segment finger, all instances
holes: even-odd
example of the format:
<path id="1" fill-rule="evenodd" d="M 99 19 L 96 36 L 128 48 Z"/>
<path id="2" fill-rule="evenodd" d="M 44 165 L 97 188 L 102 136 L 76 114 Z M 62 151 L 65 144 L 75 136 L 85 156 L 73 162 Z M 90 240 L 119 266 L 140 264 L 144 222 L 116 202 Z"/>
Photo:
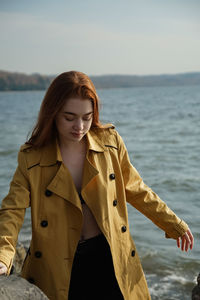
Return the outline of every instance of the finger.
<path id="1" fill-rule="evenodd" d="M 192 234 L 190 230 L 188 230 L 185 235 L 186 240 L 187 244 L 187 250 L 186 251 L 190 248 L 192 251 L 194 239 Z"/>
<path id="2" fill-rule="evenodd" d="M 0 275 L 6 274 L 7 270 L 6 266 L 2 266 L 1 268 L 0 266 Z"/>
<path id="3" fill-rule="evenodd" d="M 185 246 L 185 251 L 187 252 L 189 248 L 190 242 L 187 240 L 186 239 Z"/>
<path id="4" fill-rule="evenodd" d="M 180 248 L 180 238 L 178 238 L 177 241 L 177 247 Z"/>
<path id="5" fill-rule="evenodd" d="M 194 242 L 194 238 L 190 230 L 187 231 L 190 241 L 190 249 L 192 250 Z"/>
<path id="6" fill-rule="evenodd" d="M 190 239 L 188 233 L 187 235 L 187 231 L 184 236 L 185 240 L 185 250 L 187 253 L 190 243 Z"/>
<path id="7" fill-rule="evenodd" d="M 184 251 L 185 244 L 186 240 L 185 239 L 185 235 L 184 235 L 181 240 L 181 250 Z"/>

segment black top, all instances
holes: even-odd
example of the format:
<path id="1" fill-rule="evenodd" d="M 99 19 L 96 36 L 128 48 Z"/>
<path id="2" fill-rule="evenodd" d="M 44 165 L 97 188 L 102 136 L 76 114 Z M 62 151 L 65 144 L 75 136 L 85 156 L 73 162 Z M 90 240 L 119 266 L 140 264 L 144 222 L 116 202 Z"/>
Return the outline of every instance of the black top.
<path id="1" fill-rule="evenodd" d="M 85 202 L 81 194 L 82 193 L 79 193 L 79 197 L 81 202 L 81 204 L 85 204 Z"/>

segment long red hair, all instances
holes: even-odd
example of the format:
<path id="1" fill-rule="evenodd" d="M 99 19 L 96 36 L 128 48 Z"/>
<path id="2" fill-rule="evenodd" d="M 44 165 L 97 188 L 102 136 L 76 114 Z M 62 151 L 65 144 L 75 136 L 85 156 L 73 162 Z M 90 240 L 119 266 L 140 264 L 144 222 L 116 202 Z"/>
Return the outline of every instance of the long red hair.
<path id="1" fill-rule="evenodd" d="M 78 97 L 84 99 L 91 99 L 93 106 L 93 119 L 91 127 L 101 127 L 101 124 L 99 120 L 99 100 L 96 91 L 95 86 L 87 75 L 81 72 L 75 71 L 68 71 L 70 72 L 65 72 L 56 77 L 50 85 L 46 93 L 41 106 L 39 113 L 37 122 L 35 126 L 27 143 L 33 145 L 33 147 L 41 147 L 50 143 L 54 140 L 57 135 L 57 132 L 55 123 L 55 119 L 59 111 L 60 111 L 68 98 Z"/>

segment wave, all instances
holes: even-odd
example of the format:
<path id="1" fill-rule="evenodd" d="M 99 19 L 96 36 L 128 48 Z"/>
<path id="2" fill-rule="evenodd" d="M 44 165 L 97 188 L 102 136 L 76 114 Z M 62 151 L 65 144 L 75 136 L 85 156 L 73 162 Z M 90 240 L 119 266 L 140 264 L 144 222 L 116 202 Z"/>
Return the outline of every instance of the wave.
<path id="1" fill-rule="evenodd" d="M 155 274 L 149 274 L 146 276 L 149 289 L 152 299 L 153 300 L 161 300 L 159 299 L 166 300 L 186 300 L 191 299 L 192 290 L 193 288 L 196 284 L 196 279 L 195 275 L 193 278 L 188 278 L 187 276 L 183 276 L 180 272 L 176 272 L 176 270 L 172 271 L 166 271 L 166 274 L 164 274 L 160 277 Z"/>

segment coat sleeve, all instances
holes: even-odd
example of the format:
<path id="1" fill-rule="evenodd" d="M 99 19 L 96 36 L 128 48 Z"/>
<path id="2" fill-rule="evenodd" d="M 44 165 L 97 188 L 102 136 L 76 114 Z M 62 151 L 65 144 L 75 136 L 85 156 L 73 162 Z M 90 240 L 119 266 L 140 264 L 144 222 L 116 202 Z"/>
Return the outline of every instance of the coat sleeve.
<path id="1" fill-rule="evenodd" d="M 120 135 L 117 133 L 117 137 L 119 153 L 119 159 L 123 176 L 126 195 L 127 202 L 129 203 L 147 217 L 160 228 L 164 230 L 167 238 L 172 238 L 176 239 L 184 234 L 188 229 L 187 224 L 176 215 L 149 187 L 145 184 L 137 171 L 133 166 L 130 161 L 126 147 Z"/>
<path id="2" fill-rule="evenodd" d="M 27 174 L 27 170 L 25 158 L 25 154 L 23 152 L 19 152 L 18 157 L 18 166 L 10 184 L 10 189 L 8 194 L 2 201 L 0 212 L 0 261 L 4 263 L 8 268 L 8 275 L 11 269 L 13 260 L 15 253 L 15 249 L 18 237 L 19 232 L 23 223 L 26 208 L 30 206 L 29 188 L 29 184 Z"/>

